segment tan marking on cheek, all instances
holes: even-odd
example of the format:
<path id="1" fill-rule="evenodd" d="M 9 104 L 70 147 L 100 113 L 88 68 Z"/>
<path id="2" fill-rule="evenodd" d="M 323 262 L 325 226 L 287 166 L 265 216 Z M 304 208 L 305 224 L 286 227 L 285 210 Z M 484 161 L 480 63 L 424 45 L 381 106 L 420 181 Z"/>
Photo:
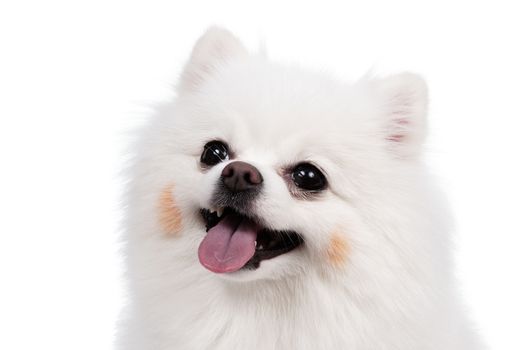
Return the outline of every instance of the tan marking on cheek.
<path id="1" fill-rule="evenodd" d="M 336 267 L 342 267 L 346 261 L 350 252 L 350 245 L 347 239 L 344 235 L 337 231 L 332 234 L 327 252 L 328 260 L 330 264 Z"/>
<path id="2" fill-rule="evenodd" d="M 172 190 L 173 186 L 167 186 L 161 193 L 159 200 L 159 222 L 164 232 L 168 235 L 173 235 L 177 233 L 181 230 L 182 224 L 182 218 L 180 210 L 176 204 L 172 194 Z"/>

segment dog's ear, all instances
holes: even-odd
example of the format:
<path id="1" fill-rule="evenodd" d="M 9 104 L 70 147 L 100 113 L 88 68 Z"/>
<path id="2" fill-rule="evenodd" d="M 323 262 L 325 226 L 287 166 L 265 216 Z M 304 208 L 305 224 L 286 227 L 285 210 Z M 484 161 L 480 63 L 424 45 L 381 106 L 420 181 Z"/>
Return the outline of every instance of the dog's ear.
<path id="1" fill-rule="evenodd" d="M 248 52 L 236 36 L 227 30 L 216 26 L 209 28 L 200 38 L 196 43 L 194 47 L 190 58 L 185 67 L 180 79 L 178 87 L 179 93 L 190 92 L 198 89 L 199 85 L 209 77 L 213 75 L 221 66 L 233 59 L 249 55 Z"/>
<path id="2" fill-rule="evenodd" d="M 427 87 L 423 78 L 418 75 L 410 73 L 402 73 L 378 80 L 376 86 L 380 96 L 383 115 L 381 125 L 383 125 L 382 136 L 386 142 L 389 151 L 395 156 L 401 158 L 411 158 L 419 154 L 426 135 L 426 119 L 428 99 L 427 94 Z"/>

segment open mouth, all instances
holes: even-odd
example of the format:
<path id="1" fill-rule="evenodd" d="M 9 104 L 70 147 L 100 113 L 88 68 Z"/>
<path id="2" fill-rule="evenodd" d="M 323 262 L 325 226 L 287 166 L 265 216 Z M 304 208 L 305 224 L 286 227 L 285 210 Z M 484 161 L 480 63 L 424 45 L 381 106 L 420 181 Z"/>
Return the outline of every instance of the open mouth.
<path id="1" fill-rule="evenodd" d="M 201 209 L 200 212 L 205 222 L 207 234 L 199 246 L 199 259 L 202 265 L 213 272 L 220 273 L 233 272 L 242 269 L 255 269 L 259 267 L 261 261 L 270 259 L 289 252 L 300 246 L 304 241 L 298 233 L 291 231 L 277 231 L 264 228 L 252 218 L 242 214 L 230 207 L 211 212 L 209 209 Z"/>

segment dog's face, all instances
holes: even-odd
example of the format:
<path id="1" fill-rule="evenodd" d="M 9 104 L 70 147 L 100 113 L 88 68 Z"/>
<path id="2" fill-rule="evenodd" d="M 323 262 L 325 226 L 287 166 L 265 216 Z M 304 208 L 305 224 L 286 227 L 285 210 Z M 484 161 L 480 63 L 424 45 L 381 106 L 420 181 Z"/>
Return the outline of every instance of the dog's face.
<path id="1" fill-rule="evenodd" d="M 159 198 L 156 208 L 159 227 L 171 239 L 180 242 L 188 256 L 194 257 L 195 268 L 204 269 L 219 276 L 237 280 L 276 279 L 309 271 L 328 271 L 344 269 L 358 250 L 372 244 L 376 231 L 372 226 L 380 225 L 381 217 L 395 211 L 396 200 L 390 196 L 403 186 L 401 179 L 416 161 L 423 135 L 426 98 L 425 84 L 416 75 L 404 74 L 384 79 L 363 79 L 354 85 L 348 85 L 317 74 L 269 62 L 265 58 L 248 54 L 236 38 L 226 31 L 214 28 L 208 31 L 197 43 L 180 81 L 177 102 L 164 107 L 142 142 L 149 150 L 146 158 L 152 159 L 147 176 L 158 184 Z"/>

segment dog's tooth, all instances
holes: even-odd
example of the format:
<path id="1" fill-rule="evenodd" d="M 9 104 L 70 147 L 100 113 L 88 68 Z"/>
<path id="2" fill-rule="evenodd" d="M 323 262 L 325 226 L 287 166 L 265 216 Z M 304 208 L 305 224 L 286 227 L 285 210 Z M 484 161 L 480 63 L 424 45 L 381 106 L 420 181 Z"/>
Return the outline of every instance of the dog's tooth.
<path id="1" fill-rule="evenodd" d="M 217 213 L 218 217 L 221 217 L 222 216 L 224 212 L 224 208 L 217 208 Z"/>

